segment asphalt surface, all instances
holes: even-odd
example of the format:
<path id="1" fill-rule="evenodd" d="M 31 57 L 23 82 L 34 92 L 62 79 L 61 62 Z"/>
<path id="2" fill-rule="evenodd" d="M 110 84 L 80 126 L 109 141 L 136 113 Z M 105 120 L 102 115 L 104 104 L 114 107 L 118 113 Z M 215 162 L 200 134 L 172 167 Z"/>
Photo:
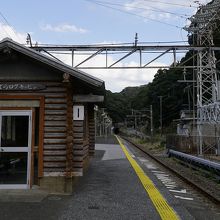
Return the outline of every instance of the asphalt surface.
<path id="1" fill-rule="evenodd" d="M 69 203 L 69 204 L 62 216 L 61 219 L 112 219 L 151 219 L 153 220 L 160 219 L 151 202 L 147 198 L 146 193 L 127 160 L 121 151 L 118 145 L 102 145 L 96 145 L 96 155 L 87 173 L 80 183 L 77 190 Z"/>
<path id="2" fill-rule="evenodd" d="M 35 199 L 37 192 L 33 196 L 33 200 L 29 194 L 29 199 L 24 200 L 24 196 L 17 194 L 13 200 L 13 195 L 5 200 L 7 194 L 0 193 L 0 220 L 24 220 L 28 219 L 35 220 L 53 220 L 51 219 L 66 220 L 72 219 L 81 220 L 104 220 L 125 220 L 149 220 L 156 220 L 160 218 L 154 206 L 130 164 L 126 158 L 115 138 L 105 139 L 97 140 L 95 157 L 91 159 L 89 167 L 83 176 L 76 185 L 73 195 L 41 195 L 40 199 Z M 195 218 L 185 208 L 179 200 L 174 197 L 166 187 L 154 176 L 149 171 L 145 166 L 146 174 L 152 179 L 166 199 L 182 219 L 190 220 Z M 140 166 L 144 165 L 139 161 Z"/>
<path id="3" fill-rule="evenodd" d="M 113 139 L 108 139 L 107 144 L 96 144 L 96 150 L 95 157 L 91 160 L 90 165 L 84 176 L 80 180 L 76 186 L 75 191 L 72 196 L 54 195 L 48 195 L 40 201 L 37 201 L 33 195 L 33 200 L 24 200 L 24 195 L 20 194 L 16 194 L 14 198 L 11 194 L 11 202 L 5 193 L 4 194 L 0 192 L 1 197 L 7 197 L 0 200 L 0 219 L 3 220 L 40 219 L 44 220 L 57 219 L 61 220 L 68 219 L 81 219 L 85 220 L 100 219 L 115 219 L 113 220 L 122 219 L 149 219 L 156 220 L 160 218 L 151 202 L 147 197 L 146 193 L 136 175 L 119 146 L 113 137 Z"/>

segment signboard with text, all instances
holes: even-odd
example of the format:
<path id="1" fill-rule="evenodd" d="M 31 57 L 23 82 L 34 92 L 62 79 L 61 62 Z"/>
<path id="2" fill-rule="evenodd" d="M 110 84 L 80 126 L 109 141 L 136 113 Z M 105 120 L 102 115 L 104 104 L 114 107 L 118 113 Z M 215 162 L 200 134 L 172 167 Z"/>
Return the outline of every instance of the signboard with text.
<path id="1" fill-rule="evenodd" d="M 38 90 L 42 90 L 46 88 L 46 86 L 41 84 L 27 83 L 0 83 L 0 91 L 29 91 Z"/>

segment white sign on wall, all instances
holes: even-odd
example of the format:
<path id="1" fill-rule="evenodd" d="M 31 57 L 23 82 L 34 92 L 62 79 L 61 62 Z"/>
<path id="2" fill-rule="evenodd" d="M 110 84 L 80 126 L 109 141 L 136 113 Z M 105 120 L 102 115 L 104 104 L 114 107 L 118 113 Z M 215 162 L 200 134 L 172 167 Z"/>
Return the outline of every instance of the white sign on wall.
<path id="1" fill-rule="evenodd" d="M 84 106 L 82 105 L 74 105 L 73 108 L 73 120 L 84 120 Z"/>

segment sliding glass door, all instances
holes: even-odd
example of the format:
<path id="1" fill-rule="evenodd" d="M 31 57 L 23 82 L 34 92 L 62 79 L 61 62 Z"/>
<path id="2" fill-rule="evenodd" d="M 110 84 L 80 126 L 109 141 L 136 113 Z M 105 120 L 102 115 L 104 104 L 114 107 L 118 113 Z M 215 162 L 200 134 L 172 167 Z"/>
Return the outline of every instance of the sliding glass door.
<path id="1" fill-rule="evenodd" d="M 12 111 L 0 111 L 0 189 L 24 189 L 30 187 L 30 178 L 31 156 L 31 149 L 32 121 L 31 119 L 32 115 L 32 111 Z"/>

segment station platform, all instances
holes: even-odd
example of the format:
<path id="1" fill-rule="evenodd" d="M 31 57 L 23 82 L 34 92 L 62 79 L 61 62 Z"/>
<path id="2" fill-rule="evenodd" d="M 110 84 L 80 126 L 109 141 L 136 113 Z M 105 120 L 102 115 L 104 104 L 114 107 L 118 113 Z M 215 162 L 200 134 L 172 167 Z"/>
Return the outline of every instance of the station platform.
<path id="1" fill-rule="evenodd" d="M 193 219 L 187 211 L 170 195 L 168 191 L 165 193 L 167 198 L 162 201 L 158 197 L 158 192 L 151 188 L 149 191 L 151 191 L 150 196 L 146 190 L 124 151 L 115 137 L 97 140 L 95 157 L 91 161 L 90 165 L 86 173 L 80 182 L 73 196 L 72 200 L 69 204 L 69 208 L 63 214 L 62 219 L 115 219 L 136 220 L 147 219 L 151 220 L 164 219 L 170 220 L 179 219 Z M 127 148 L 127 153 L 133 157 L 132 153 Z M 154 197 L 153 202 L 151 197 Z"/>
<path id="2" fill-rule="evenodd" d="M 141 157 L 137 156 L 132 150 L 128 143 L 118 140 L 114 137 L 97 140 L 95 155 L 90 161 L 89 166 L 83 176 L 74 187 L 74 193 L 71 195 L 47 195 L 40 201 L 36 201 L 26 202 L 18 199 L 14 202 L 7 201 L 7 202 L 0 201 L 1 214 L 0 219 L 3 220 L 9 219 L 22 220 L 28 219 L 37 220 L 41 219 L 44 220 L 98 220 L 157 220 L 161 219 L 166 220 L 184 219 L 188 220 L 195 219 L 173 195 L 150 171 L 153 167 L 148 163 L 149 166 L 145 166 L 141 161 Z M 207 218 L 198 218 L 202 220 Z"/>

